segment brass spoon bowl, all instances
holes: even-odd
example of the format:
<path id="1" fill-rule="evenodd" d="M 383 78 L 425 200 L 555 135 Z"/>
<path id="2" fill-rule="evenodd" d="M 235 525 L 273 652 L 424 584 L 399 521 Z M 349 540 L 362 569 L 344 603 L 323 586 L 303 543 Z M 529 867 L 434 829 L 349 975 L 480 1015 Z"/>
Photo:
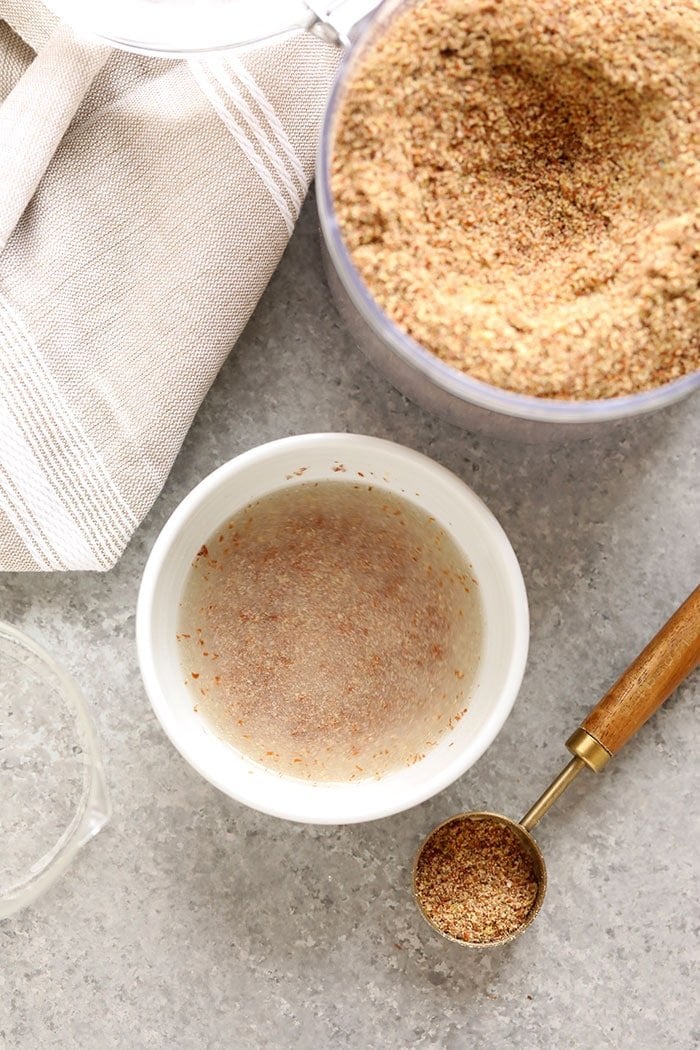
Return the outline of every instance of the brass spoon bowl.
<path id="1" fill-rule="evenodd" d="M 530 926 L 541 909 L 547 886 L 547 874 L 543 855 L 530 832 L 579 773 L 587 767 L 598 773 L 663 703 L 674 690 L 700 662 L 700 585 L 677 610 L 567 741 L 567 746 L 574 756 L 518 824 L 503 815 L 486 812 L 463 813 L 450 818 L 433 829 L 420 846 L 413 867 L 413 896 L 425 919 L 436 932 L 462 946 L 475 948 L 496 946 L 512 941 Z M 426 849 L 441 830 L 451 825 L 473 820 L 488 821 L 511 829 L 530 862 L 537 885 L 536 896 L 526 917 L 519 926 L 496 938 L 478 941 L 461 939 L 448 932 L 428 913 L 422 899 L 418 876 Z"/>
<path id="2" fill-rule="evenodd" d="M 433 829 L 423 842 L 416 855 L 413 868 L 413 889 L 414 897 L 425 919 L 436 932 L 455 943 L 472 947 L 488 947 L 503 944 L 513 940 L 531 924 L 542 906 L 547 886 L 547 873 L 543 855 L 535 840 L 522 825 L 500 814 L 488 812 L 466 812 L 449 818 Z M 472 820 L 481 820 L 508 827 L 516 836 L 523 850 L 532 862 L 532 866 L 538 885 L 536 897 L 524 922 L 514 931 L 498 938 L 479 942 L 463 940 L 441 928 L 432 918 L 422 905 L 420 889 L 417 878 L 424 849 L 429 846 L 438 832 L 449 826 Z"/>

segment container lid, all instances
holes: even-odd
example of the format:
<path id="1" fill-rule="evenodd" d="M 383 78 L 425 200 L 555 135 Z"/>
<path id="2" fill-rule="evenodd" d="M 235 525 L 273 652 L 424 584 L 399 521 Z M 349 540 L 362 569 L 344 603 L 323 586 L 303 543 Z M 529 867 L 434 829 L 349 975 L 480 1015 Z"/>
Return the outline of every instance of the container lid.
<path id="1" fill-rule="evenodd" d="M 253 43 L 296 29 L 309 27 L 317 20 L 310 7 L 302 0 L 47 0 L 50 9 L 76 30 L 102 38 L 114 46 L 147 54 L 174 55 L 211 51 Z"/>

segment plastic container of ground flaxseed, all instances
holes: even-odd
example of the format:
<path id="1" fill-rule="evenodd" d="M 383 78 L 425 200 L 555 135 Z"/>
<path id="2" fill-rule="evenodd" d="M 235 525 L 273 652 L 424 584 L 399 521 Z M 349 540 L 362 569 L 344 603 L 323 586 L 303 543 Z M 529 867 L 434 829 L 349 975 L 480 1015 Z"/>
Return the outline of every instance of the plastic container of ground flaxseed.
<path id="1" fill-rule="evenodd" d="M 586 437 L 627 426 L 635 419 L 671 405 L 700 389 L 700 372 L 692 373 L 660 387 L 640 393 L 595 401 L 570 401 L 541 398 L 514 393 L 482 382 L 448 365 L 409 336 L 391 320 L 373 298 L 352 261 L 335 214 L 330 178 L 334 134 L 344 92 L 367 46 L 374 42 L 406 0 L 387 0 L 355 40 L 346 55 L 328 105 L 319 148 L 316 179 L 317 197 L 327 278 L 339 311 L 356 344 L 402 393 L 425 408 L 464 428 L 486 431 L 499 436 L 535 441 Z"/>
<path id="2" fill-rule="evenodd" d="M 162 57 L 226 50 L 304 30 L 313 31 L 347 50 L 325 116 L 317 164 L 317 197 L 327 276 L 337 307 L 355 343 L 401 392 L 412 400 L 464 428 L 490 431 L 506 437 L 531 440 L 583 437 L 620 427 L 683 399 L 700 387 L 700 371 L 649 391 L 596 401 L 568 401 L 521 395 L 479 381 L 449 365 L 415 341 L 390 320 L 371 295 L 355 267 L 340 232 L 330 186 L 330 168 L 335 130 L 344 91 L 364 51 L 411 0 L 287 0 L 201 0 L 197 4 L 184 0 L 108 0 L 96 6 L 92 0 L 49 0 L 49 7 L 73 26 L 119 48 Z"/>

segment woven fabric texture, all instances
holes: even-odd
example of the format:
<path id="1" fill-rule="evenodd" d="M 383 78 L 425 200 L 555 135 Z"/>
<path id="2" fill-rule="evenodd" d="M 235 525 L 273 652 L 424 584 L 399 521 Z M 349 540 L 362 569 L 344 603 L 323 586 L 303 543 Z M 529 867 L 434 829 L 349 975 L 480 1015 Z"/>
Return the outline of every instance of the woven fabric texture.
<path id="1" fill-rule="evenodd" d="M 303 32 L 257 48 L 184 62 L 134 56 L 78 41 L 31 0 L 0 0 L 0 156 L 7 136 L 17 142 L 17 111 L 10 130 L 2 114 L 48 48 L 66 59 L 62 98 L 49 100 L 42 141 L 46 145 L 47 126 L 62 130 L 49 163 L 0 254 L 0 570 L 107 569 L 114 565 L 162 487 L 199 404 L 246 323 L 284 250 L 311 178 L 321 120 L 338 61 L 338 50 Z M 67 97 L 78 82 L 86 92 L 66 127 Z M 0 230 L 11 194 L 0 179 Z M 40 100 L 30 93 L 25 112 L 36 123 Z"/>

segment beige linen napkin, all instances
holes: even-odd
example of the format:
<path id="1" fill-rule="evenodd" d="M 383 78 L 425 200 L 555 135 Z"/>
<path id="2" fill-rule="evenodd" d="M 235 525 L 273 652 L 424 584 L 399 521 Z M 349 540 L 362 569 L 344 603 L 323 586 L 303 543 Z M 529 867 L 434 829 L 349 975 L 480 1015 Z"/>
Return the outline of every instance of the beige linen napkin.
<path id="1" fill-rule="evenodd" d="M 338 50 L 305 32 L 254 49 L 215 55 L 190 62 L 153 59 L 117 52 L 77 39 L 33 0 L 0 0 L 0 241 L 8 238 L 0 256 L 0 570 L 108 569 L 115 563 L 161 489 L 199 404 L 248 319 L 286 247 L 312 174 L 320 123 L 339 58 Z"/>

